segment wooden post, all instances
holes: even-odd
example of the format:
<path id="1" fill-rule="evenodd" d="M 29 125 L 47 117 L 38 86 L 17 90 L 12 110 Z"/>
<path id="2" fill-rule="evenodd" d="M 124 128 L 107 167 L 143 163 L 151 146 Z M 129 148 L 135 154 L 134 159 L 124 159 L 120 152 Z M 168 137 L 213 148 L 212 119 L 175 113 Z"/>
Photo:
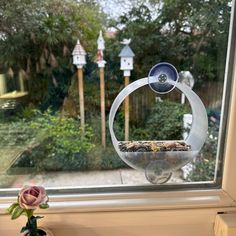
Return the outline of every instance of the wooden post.
<path id="1" fill-rule="evenodd" d="M 6 84 L 6 79 L 5 74 L 0 74 L 0 96 L 6 93 L 7 89 Z"/>
<path id="2" fill-rule="evenodd" d="M 24 80 L 22 72 L 20 70 L 19 75 L 19 83 L 20 91 L 23 92 L 25 91 L 24 84 Z"/>
<path id="3" fill-rule="evenodd" d="M 100 91 L 101 107 L 101 125 L 102 141 L 102 145 L 105 149 L 106 145 L 106 125 L 105 108 L 105 90 L 104 73 L 104 67 L 100 67 Z"/>
<path id="4" fill-rule="evenodd" d="M 128 95 L 125 99 L 125 141 L 128 141 L 129 139 L 129 97 Z M 125 76 L 125 87 L 129 85 L 129 76 Z"/>
<path id="5" fill-rule="evenodd" d="M 84 105 L 84 98 L 83 79 L 83 66 L 86 65 L 86 53 L 79 40 L 77 40 L 77 43 L 72 53 L 73 57 L 73 64 L 77 66 L 78 87 L 79 96 L 80 112 L 80 116 L 82 133 L 84 133 L 85 125 Z"/>
<path id="6" fill-rule="evenodd" d="M 135 55 L 129 46 L 128 46 L 131 41 L 131 39 L 124 39 L 121 43 L 125 45 L 121 51 L 119 55 L 120 59 L 120 63 L 121 65 L 120 69 L 124 71 L 125 85 L 125 87 L 129 85 L 129 79 L 131 70 L 133 70 L 133 58 Z M 128 141 L 129 139 L 129 97 L 126 97 L 124 103 L 125 101 L 125 141 Z"/>
<path id="7" fill-rule="evenodd" d="M 81 127 L 83 133 L 84 131 L 85 120 L 84 111 L 84 97 L 83 80 L 83 69 L 82 67 L 78 67 L 77 69 L 78 81 L 79 100 L 80 106 L 80 113 Z"/>
<path id="8" fill-rule="evenodd" d="M 102 141 L 102 145 L 105 149 L 106 145 L 106 125 L 105 106 L 105 88 L 104 73 L 104 69 L 106 62 L 103 58 L 103 51 L 105 48 L 105 42 L 102 35 L 102 31 L 100 31 L 99 36 L 97 42 L 98 48 L 97 46 L 98 51 L 97 52 L 96 59 L 98 66 L 100 69 L 100 89 L 101 115 L 101 131 Z"/>

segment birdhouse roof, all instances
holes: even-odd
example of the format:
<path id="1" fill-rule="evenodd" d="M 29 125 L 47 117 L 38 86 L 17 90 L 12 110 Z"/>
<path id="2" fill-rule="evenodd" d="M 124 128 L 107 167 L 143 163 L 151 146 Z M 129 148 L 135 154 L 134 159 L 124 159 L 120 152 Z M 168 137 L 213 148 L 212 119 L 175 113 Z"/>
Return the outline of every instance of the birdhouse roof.
<path id="1" fill-rule="evenodd" d="M 78 40 L 76 45 L 72 53 L 72 55 L 86 55 L 86 53 L 84 49 L 80 43 L 80 41 Z"/>
<path id="2" fill-rule="evenodd" d="M 131 49 L 127 44 L 121 51 L 119 55 L 119 57 L 134 57 L 135 55 Z"/>

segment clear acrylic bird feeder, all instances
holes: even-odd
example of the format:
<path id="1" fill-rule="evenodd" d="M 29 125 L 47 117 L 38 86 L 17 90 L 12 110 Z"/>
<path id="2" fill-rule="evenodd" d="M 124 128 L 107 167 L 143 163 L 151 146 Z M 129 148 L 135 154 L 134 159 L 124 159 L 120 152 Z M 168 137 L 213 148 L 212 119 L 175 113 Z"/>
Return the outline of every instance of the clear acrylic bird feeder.
<path id="1" fill-rule="evenodd" d="M 168 63 L 164 62 L 156 65 L 150 70 L 148 77 L 137 80 L 124 88 L 115 99 L 112 105 L 109 116 L 109 126 L 111 137 L 114 147 L 120 158 L 132 168 L 143 171 L 148 181 L 154 184 L 161 184 L 166 182 L 171 178 L 172 172 L 184 166 L 195 158 L 201 149 L 207 137 L 208 121 L 206 110 L 200 98 L 194 93 L 190 87 L 183 83 L 178 82 L 179 75 L 175 67 Z M 150 141 L 154 144 L 158 143 L 160 144 L 156 150 L 147 151 L 145 147 L 132 151 L 122 150 L 121 146 L 127 142 L 123 141 L 118 141 L 115 135 L 113 128 L 114 118 L 119 107 L 126 97 L 136 90 L 146 85 L 149 85 L 151 89 L 157 93 L 164 94 L 171 92 L 175 88 L 181 91 L 185 95 L 189 102 L 191 107 L 193 119 L 189 134 L 184 140 L 178 140 L 174 142 L 178 145 L 174 148 L 169 148 L 173 143 L 173 141 L 158 140 Z M 141 143 L 146 141 L 137 141 Z M 163 143 L 163 148 L 160 148 Z"/>

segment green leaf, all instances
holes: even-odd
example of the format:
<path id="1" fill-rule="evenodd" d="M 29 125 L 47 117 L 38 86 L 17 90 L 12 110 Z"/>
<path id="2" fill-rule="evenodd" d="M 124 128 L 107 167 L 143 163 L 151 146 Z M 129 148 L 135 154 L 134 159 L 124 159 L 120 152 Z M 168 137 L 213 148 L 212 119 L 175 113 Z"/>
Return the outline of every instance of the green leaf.
<path id="1" fill-rule="evenodd" d="M 39 207 L 42 209 L 46 209 L 50 207 L 49 206 L 47 203 L 43 203 L 45 204 L 41 204 Z"/>
<path id="2" fill-rule="evenodd" d="M 12 214 L 13 210 L 18 206 L 19 206 L 19 203 L 14 203 L 5 211 L 9 214 Z"/>
<path id="3" fill-rule="evenodd" d="M 14 209 L 14 210 L 11 217 L 12 220 L 17 219 L 24 211 L 25 210 L 20 207 L 21 206 L 16 206 Z"/>

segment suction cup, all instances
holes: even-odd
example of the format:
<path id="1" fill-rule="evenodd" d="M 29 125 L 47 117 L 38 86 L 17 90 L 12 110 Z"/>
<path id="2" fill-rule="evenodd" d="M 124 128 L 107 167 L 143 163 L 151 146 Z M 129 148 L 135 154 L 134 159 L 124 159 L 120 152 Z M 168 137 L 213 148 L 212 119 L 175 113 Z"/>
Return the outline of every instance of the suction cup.
<path id="1" fill-rule="evenodd" d="M 150 88 L 154 91 L 158 93 L 163 94 L 167 93 L 174 89 L 175 85 L 172 85 L 168 83 L 168 80 L 171 80 L 176 82 L 177 83 L 179 77 L 176 68 L 172 65 L 168 63 L 164 62 L 163 63 L 159 63 L 152 67 L 152 68 L 149 73 L 148 77 L 148 81 Z"/>
<path id="2" fill-rule="evenodd" d="M 163 184 L 167 182 L 171 177 L 172 176 L 172 172 L 167 171 L 163 171 L 166 169 L 170 169 L 170 167 L 167 161 L 163 160 L 155 160 L 157 161 L 153 161 L 148 164 L 145 169 L 145 175 L 148 181 L 153 184 Z"/>

